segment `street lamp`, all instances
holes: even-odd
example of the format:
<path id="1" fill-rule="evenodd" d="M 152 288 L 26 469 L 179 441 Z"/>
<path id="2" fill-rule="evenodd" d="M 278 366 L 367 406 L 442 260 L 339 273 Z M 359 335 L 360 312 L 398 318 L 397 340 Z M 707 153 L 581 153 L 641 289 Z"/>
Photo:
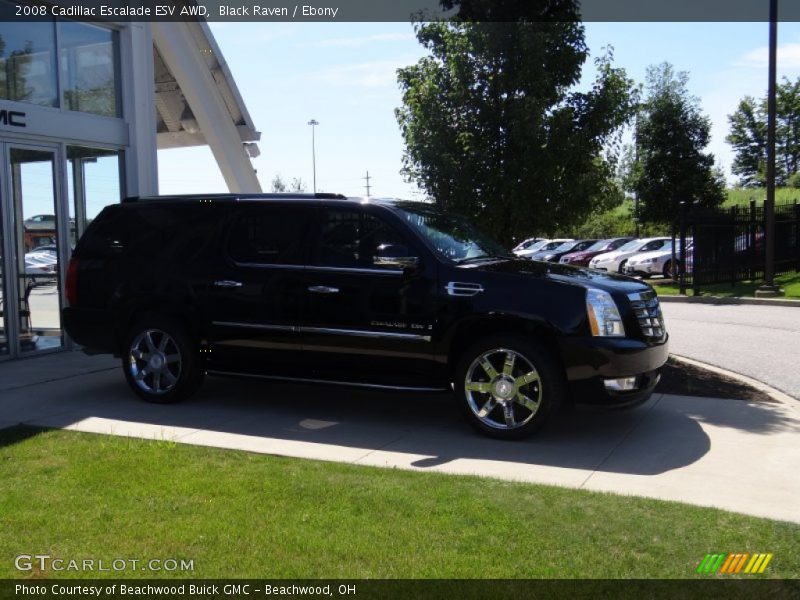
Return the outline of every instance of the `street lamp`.
<path id="1" fill-rule="evenodd" d="M 774 245 L 774 220 L 775 188 L 776 100 L 777 40 L 778 0 L 770 0 L 769 9 L 769 45 L 768 78 L 768 115 L 767 138 L 767 191 L 764 205 L 765 223 L 765 261 L 764 282 L 755 292 L 755 296 L 775 296 L 782 295 L 779 286 L 774 285 L 775 258 Z"/>
<path id="2" fill-rule="evenodd" d="M 312 160 L 313 182 L 313 190 L 316 195 L 316 177 L 315 154 L 315 127 L 320 124 L 317 120 L 311 119 L 308 123 L 312 129 Z"/>

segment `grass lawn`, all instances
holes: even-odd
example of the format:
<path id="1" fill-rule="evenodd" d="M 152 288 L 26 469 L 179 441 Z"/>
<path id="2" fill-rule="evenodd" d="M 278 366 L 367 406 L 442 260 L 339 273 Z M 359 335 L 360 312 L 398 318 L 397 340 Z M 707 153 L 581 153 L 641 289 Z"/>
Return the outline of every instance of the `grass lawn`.
<path id="1" fill-rule="evenodd" d="M 766 188 L 753 188 L 749 189 L 741 188 L 730 188 L 726 190 L 726 199 L 723 204 L 724 207 L 737 206 L 748 207 L 751 199 L 756 201 L 757 206 L 762 206 L 766 197 Z M 800 189 L 787 187 L 776 188 L 776 195 L 775 200 L 776 204 L 791 204 L 796 198 L 800 203 Z"/>
<path id="2" fill-rule="evenodd" d="M 727 283 L 700 286 L 701 295 L 727 297 L 753 297 L 756 289 L 762 285 L 763 280 L 737 282 L 733 287 Z M 775 276 L 775 283 L 785 290 L 785 298 L 800 298 L 800 273 L 791 273 Z M 677 284 L 661 284 L 653 279 L 653 286 L 659 295 L 679 295 L 679 288 Z M 692 290 L 686 289 L 687 295 L 693 295 Z"/>
<path id="3" fill-rule="evenodd" d="M 65 558 L 128 559 L 179 558 L 194 560 L 194 571 L 182 575 L 199 578 L 232 577 L 281 578 L 402 578 L 699 577 L 694 570 L 707 552 L 774 552 L 766 577 L 800 577 L 800 526 L 682 504 L 469 477 L 418 473 L 285 458 L 162 442 L 19 427 L 0 431 L 0 578 L 21 577 L 14 567 L 14 556 L 25 553 Z M 128 578 L 159 575 L 135 571 L 118 574 Z M 33 575 L 79 576 L 74 571 Z"/>

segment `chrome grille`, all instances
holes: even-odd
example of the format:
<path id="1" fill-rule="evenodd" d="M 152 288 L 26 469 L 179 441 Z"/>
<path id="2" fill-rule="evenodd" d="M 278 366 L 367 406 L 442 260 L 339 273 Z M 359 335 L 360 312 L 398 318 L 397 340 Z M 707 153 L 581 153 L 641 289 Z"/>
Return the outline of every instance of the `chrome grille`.
<path id="1" fill-rule="evenodd" d="M 659 341 L 665 336 L 665 327 L 663 317 L 658 299 L 656 293 L 652 291 L 627 294 L 641 331 L 644 338 L 649 341 Z"/>

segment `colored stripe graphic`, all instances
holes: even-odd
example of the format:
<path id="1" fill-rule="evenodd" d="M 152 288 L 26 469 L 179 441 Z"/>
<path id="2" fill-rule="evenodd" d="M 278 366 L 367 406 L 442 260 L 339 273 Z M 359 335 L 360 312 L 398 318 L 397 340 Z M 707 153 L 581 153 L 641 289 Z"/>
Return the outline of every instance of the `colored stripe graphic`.
<path id="1" fill-rule="evenodd" d="M 743 571 L 746 574 L 760 574 L 764 572 L 773 555 L 772 553 L 732 553 L 728 554 L 706 554 L 698 566 L 696 572 L 707 574 L 719 573 L 724 574 L 738 574 Z"/>

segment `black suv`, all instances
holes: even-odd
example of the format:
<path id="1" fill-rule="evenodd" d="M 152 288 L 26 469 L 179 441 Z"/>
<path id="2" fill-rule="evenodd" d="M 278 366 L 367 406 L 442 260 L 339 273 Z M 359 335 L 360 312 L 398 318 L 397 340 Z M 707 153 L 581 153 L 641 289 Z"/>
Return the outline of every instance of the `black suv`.
<path id="1" fill-rule="evenodd" d="M 111 353 L 120 357 L 127 382 L 138 395 L 153 402 L 173 402 L 195 392 L 205 374 L 232 375 L 400 390 L 453 391 L 469 421 L 484 433 L 501 438 L 521 438 L 541 425 L 556 405 L 568 399 L 618 406 L 638 404 L 650 396 L 668 355 L 667 338 L 658 301 L 651 287 L 634 279 L 556 264 L 517 259 L 465 220 L 426 203 L 354 199 L 333 195 L 267 194 L 132 198 L 103 210 L 80 239 L 68 268 L 64 325 L 70 336 L 90 353 Z"/>

